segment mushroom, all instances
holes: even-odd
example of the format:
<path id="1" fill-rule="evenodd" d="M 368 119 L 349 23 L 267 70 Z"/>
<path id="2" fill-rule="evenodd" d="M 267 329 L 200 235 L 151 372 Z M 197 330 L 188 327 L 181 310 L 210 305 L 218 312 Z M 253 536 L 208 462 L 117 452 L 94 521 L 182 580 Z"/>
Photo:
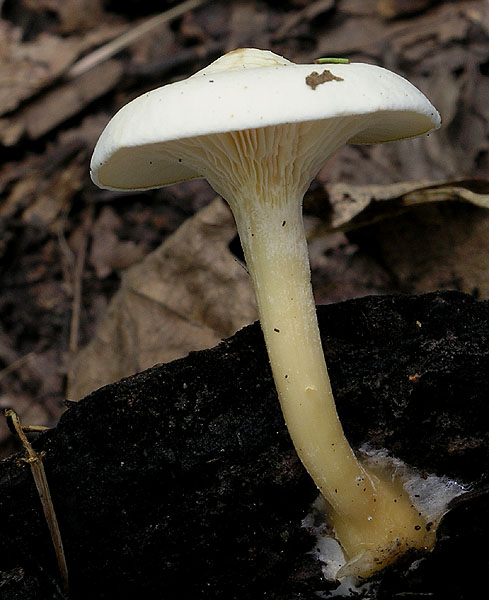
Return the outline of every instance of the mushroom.
<path id="1" fill-rule="evenodd" d="M 435 531 L 427 526 L 396 478 L 366 466 L 354 453 L 345 437 L 336 409 L 321 343 L 311 283 L 307 245 L 302 222 L 302 198 L 321 166 L 341 145 L 383 142 L 421 135 L 439 127 L 441 118 L 434 107 L 417 88 L 393 72 L 368 64 L 295 64 L 267 50 L 239 49 L 225 55 L 191 77 L 144 94 L 123 107 L 108 124 L 97 143 L 91 162 L 91 176 L 96 185 L 111 190 L 136 190 L 157 188 L 192 178 L 203 177 L 228 202 L 233 213 L 256 295 L 260 321 L 283 414 L 297 453 L 328 504 L 328 518 L 348 562 L 340 573 L 367 577 L 410 548 L 425 549 L 433 546 Z"/>

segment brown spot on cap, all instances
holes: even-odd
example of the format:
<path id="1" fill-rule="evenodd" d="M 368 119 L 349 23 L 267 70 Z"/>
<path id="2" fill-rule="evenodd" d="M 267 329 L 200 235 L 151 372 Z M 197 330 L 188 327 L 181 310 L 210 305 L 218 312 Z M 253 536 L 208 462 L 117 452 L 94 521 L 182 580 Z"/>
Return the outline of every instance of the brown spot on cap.
<path id="1" fill-rule="evenodd" d="M 306 77 L 305 81 L 308 86 L 315 90 L 317 86 L 326 82 L 337 81 L 344 81 L 343 78 L 333 75 L 327 68 L 321 74 L 315 71 Z"/>

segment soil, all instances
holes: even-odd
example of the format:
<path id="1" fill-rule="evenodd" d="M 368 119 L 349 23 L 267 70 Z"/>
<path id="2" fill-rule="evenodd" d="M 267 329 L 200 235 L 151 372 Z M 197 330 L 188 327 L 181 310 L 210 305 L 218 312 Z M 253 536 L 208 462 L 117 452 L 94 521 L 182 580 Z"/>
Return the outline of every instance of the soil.
<path id="1" fill-rule="evenodd" d="M 56 427 L 36 438 L 34 448 L 45 453 L 44 463 L 62 535 L 70 576 L 71 599 L 180 598 L 242 600 L 289 600 L 330 598 L 337 584 L 326 582 L 312 553 L 315 540 L 301 524 L 318 493 L 297 458 L 282 419 L 259 326 L 255 323 L 216 347 L 146 371 L 100 389 L 67 410 Z M 489 533 L 489 407 L 489 304 L 457 292 L 439 292 L 418 296 L 373 296 L 318 308 L 320 325 L 339 413 L 349 440 L 356 449 L 366 443 L 385 450 L 424 473 L 448 476 L 465 485 L 469 492 L 456 502 L 439 527 L 437 545 L 429 555 L 408 557 L 380 574 L 360 596 L 374 599 L 413 598 L 474 599 L 483 592 L 489 560 L 483 549 Z M 63 599 L 49 535 L 29 467 L 15 455 L 0 463 L 0 594 L 3 600 Z"/>

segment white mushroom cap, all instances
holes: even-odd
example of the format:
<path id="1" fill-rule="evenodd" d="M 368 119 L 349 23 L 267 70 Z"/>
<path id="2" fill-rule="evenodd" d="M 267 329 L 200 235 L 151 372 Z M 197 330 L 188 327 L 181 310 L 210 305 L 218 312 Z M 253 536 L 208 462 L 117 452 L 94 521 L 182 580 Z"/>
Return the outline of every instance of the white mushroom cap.
<path id="1" fill-rule="evenodd" d="M 355 117 L 355 124 L 347 141 L 354 143 L 372 143 L 390 141 L 424 134 L 440 126 L 440 115 L 419 89 L 398 75 L 381 67 L 362 63 L 346 64 L 295 64 L 268 51 L 249 49 L 240 49 L 227 54 L 186 80 L 166 85 L 140 96 L 122 108 L 107 125 L 96 146 L 91 163 L 92 180 L 99 186 L 110 189 L 150 189 L 201 176 L 200 172 L 177 156 L 173 142 L 171 155 L 165 149 L 165 143 L 231 131 L 240 131 L 293 123 Z M 334 79 L 321 82 L 320 76 L 327 71 Z"/>

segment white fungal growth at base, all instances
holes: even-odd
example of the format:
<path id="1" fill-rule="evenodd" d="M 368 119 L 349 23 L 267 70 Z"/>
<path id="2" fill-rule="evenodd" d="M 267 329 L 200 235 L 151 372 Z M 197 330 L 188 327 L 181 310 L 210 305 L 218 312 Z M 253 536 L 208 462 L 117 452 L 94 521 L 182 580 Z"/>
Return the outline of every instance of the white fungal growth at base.
<path id="1" fill-rule="evenodd" d="M 467 487 L 447 477 L 441 477 L 433 474 L 423 475 L 399 459 L 389 456 L 386 450 L 376 450 L 365 444 L 358 453 L 362 456 L 362 463 L 370 470 L 385 473 L 389 473 L 392 478 L 400 478 L 403 483 L 403 488 L 407 493 L 412 503 L 423 517 L 426 523 L 435 530 L 443 517 L 449 510 L 449 505 L 453 500 L 469 491 Z M 358 592 L 360 588 L 365 590 L 365 583 L 348 574 L 348 565 L 341 547 L 327 523 L 327 505 L 321 494 L 313 504 L 310 512 L 302 522 L 302 526 L 316 537 L 315 547 L 312 552 L 320 562 L 325 579 L 329 581 L 341 581 L 340 586 L 333 591 L 328 593 L 328 597 L 336 595 L 349 595 Z"/>
<path id="2" fill-rule="evenodd" d="M 386 450 L 376 450 L 367 445 L 360 447 L 360 454 L 364 456 L 364 462 L 367 467 L 386 469 L 403 480 L 403 486 L 412 502 L 428 523 L 432 522 L 436 528 L 441 519 L 448 510 L 448 506 L 452 500 L 469 491 L 468 487 L 461 484 L 450 478 L 437 476 L 433 474 L 423 475 L 399 459 L 389 456 Z"/>
<path id="3" fill-rule="evenodd" d="M 339 543 L 335 538 L 332 531 L 325 522 L 326 506 L 324 498 L 320 494 L 312 506 L 311 511 L 302 522 L 302 526 L 306 528 L 309 532 L 316 536 L 316 542 L 312 553 L 321 564 L 322 570 L 324 577 L 327 581 L 338 581 L 336 576 L 340 569 L 345 566 L 346 562 L 345 556 Z M 371 585 L 367 582 L 359 583 L 356 577 L 352 576 L 342 577 L 336 590 L 328 591 L 327 596 L 323 596 L 322 592 L 317 592 L 317 597 L 349 596 L 365 590 Z"/>

